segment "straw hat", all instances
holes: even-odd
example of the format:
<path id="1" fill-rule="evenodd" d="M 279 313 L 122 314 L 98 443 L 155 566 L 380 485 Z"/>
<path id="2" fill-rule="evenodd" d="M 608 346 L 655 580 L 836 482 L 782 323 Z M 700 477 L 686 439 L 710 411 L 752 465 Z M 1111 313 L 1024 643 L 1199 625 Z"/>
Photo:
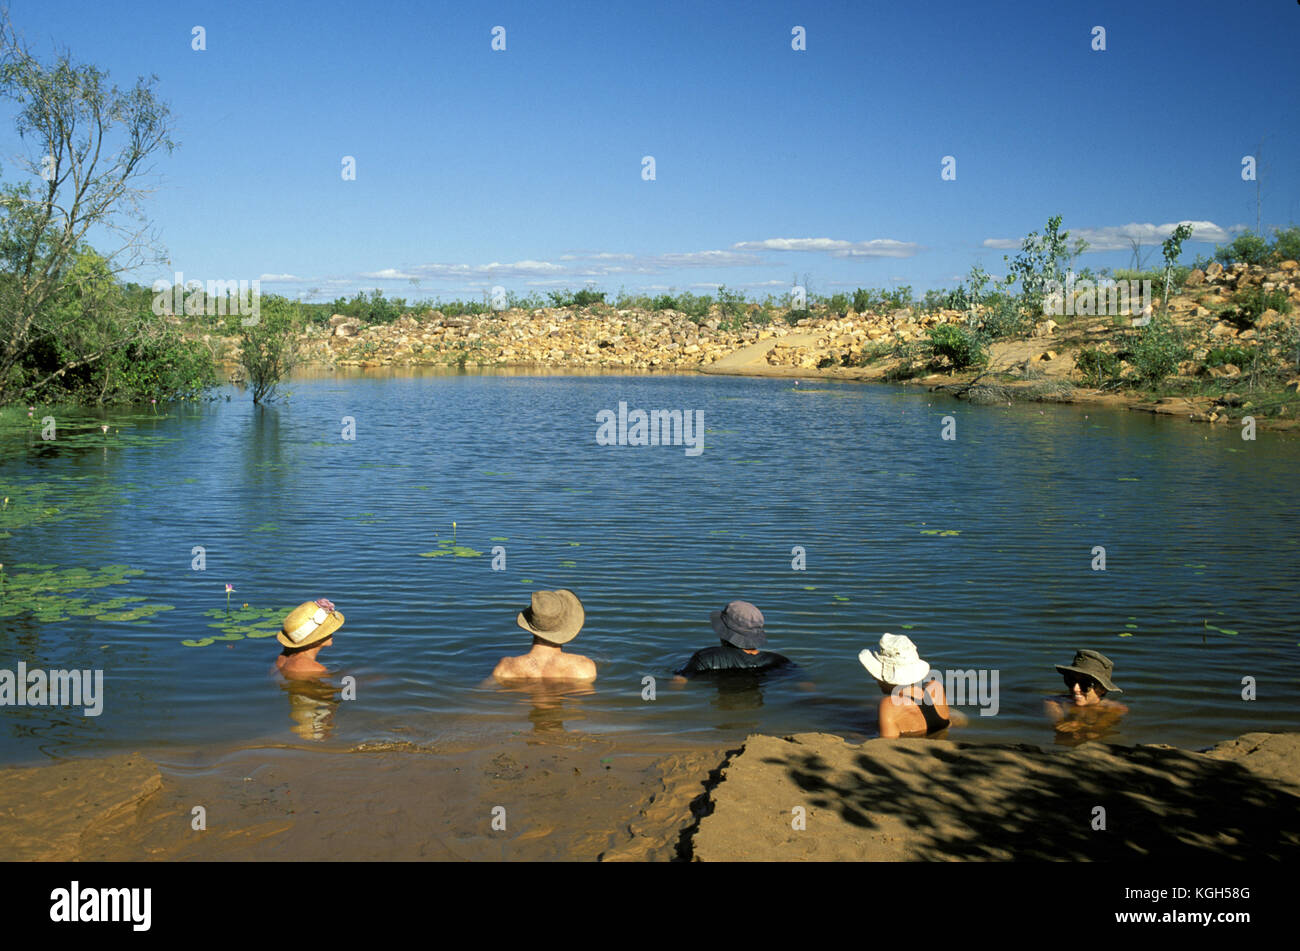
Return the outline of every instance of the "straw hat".
<path id="1" fill-rule="evenodd" d="M 333 603 L 325 599 L 303 603 L 289 613 L 284 620 L 281 631 L 276 638 L 283 646 L 293 649 L 298 649 L 313 646 L 327 639 L 343 624 L 345 619 L 343 614 L 334 609 Z"/>
<path id="2" fill-rule="evenodd" d="M 1055 665 L 1057 670 L 1062 673 L 1069 671 L 1085 675 L 1097 681 L 1108 692 L 1120 693 L 1124 692 L 1114 684 L 1110 677 L 1113 671 L 1114 665 L 1110 659 L 1099 652 L 1091 650 L 1081 650 L 1076 652 L 1072 665 Z"/>
<path id="3" fill-rule="evenodd" d="M 866 648 L 859 653 L 859 660 L 875 680 L 892 685 L 910 685 L 918 682 L 930 672 L 930 665 L 919 657 L 916 647 L 908 637 L 886 633 L 880 639 L 878 653 Z"/>
<path id="4" fill-rule="evenodd" d="M 532 593 L 530 607 L 517 615 L 517 622 L 521 628 L 553 644 L 563 644 L 573 639 L 582 628 L 585 618 L 585 613 L 579 598 L 569 589 L 559 589 L 554 591 L 538 591 Z"/>

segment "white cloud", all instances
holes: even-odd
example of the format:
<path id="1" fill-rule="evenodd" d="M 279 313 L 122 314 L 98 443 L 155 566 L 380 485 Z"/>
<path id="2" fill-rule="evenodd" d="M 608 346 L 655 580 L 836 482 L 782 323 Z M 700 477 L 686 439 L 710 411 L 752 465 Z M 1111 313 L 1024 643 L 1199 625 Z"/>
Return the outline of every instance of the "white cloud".
<path id="1" fill-rule="evenodd" d="M 738 250 L 798 251 L 826 253 L 837 258 L 875 257 L 892 258 L 908 258 L 913 256 L 921 249 L 918 244 L 890 239 L 877 239 L 855 242 L 840 239 L 822 238 L 772 238 L 759 241 L 740 242 L 732 246 Z"/>
<path id="2" fill-rule="evenodd" d="M 303 279 L 291 274 L 262 274 L 258 280 L 262 283 L 283 283 L 298 282 Z"/>
<path id="3" fill-rule="evenodd" d="M 1158 245 L 1168 238 L 1178 224 L 1188 224 L 1194 229 L 1190 241 L 1218 243 L 1229 241 L 1231 229 L 1224 229 L 1210 221 L 1183 221 L 1158 225 L 1151 223 L 1130 223 L 1126 225 L 1097 228 L 1068 228 L 1070 241 L 1080 237 L 1089 243 L 1088 252 L 1129 251 L 1132 247 L 1131 240 L 1135 239 L 1148 246 Z M 1018 249 L 1021 245 L 1021 239 L 1005 239 L 991 238 L 984 241 L 982 246 L 994 249 Z"/>

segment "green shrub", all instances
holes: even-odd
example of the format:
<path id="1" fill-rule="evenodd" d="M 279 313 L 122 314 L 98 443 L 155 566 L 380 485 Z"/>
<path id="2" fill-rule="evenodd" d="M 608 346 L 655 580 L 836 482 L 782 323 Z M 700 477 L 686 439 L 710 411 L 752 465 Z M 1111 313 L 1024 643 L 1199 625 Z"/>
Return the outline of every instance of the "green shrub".
<path id="1" fill-rule="evenodd" d="M 1286 229 L 1275 229 L 1273 253 L 1276 261 L 1293 260 L 1300 261 L 1300 227 L 1293 227 Z"/>
<path id="2" fill-rule="evenodd" d="M 1266 239 L 1247 230 L 1226 245 L 1216 246 L 1215 259 L 1225 266 L 1238 262 L 1255 265 L 1267 264 L 1271 258 L 1272 252 Z"/>
<path id="3" fill-rule="evenodd" d="M 657 312 L 667 310 L 678 310 L 676 298 L 668 294 L 662 294 L 652 300 L 651 309 Z"/>
<path id="4" fill-rule="evenodd" d="M 1138 339 L 1129 354 L 1129 360 L 1142 383 L 1154 387 L 1174 372 L 1185 351 L 1183 341 L 1171 322 L 1162 317 L 1157 317 L 1141 329 Z"/>
<path id="5" fill-rule="evenodd" d="M 293 335 L 295 330 L 292 305 L 283 298 L 273 296 L 261 298 L 259 320 L 254 326 L 244 326 L 238 314 L 229 317 L 229 332 L 239 334 L 242 348 L 241 362 L 253 391 L 254 403 L 260 403 L 273 399 L 276 386 L 291 369 L 295 360 Z"/>
<path id="6" fill-rule="evenodd" d="M 956 324 L 941 324 L 928 330 L 928 347 L 933 356 L 937 358 L 947 358 L 953 367 L 959 370 L 983 364 L 987 358 L 982 342 L 966 328 Z"/>
<path id="7" fill-rule="evenodd" d="M 850 308 L 850 301 L 848 296 L 843 293 L 836 293 L 830 297 L 827 303 L 828 309 L 833 313 L 842 318 L 847 314 Z"/>
<path id="8" fill-rule="evenodd" d="M 673 309 L 680 311 L 693 320 L 697 324 L 701 323 L 708 317 L 709 311 L 713 303 L 712 297 L 705 295 L 696 295 L 689 292 L 683 292 L 675 300 Z"/>
<path id="9" fill-rule="evenodd" d="M 869 289 L 858 288 L 853 293 L 852 298 L 853 310 L 861 314 L 871 311 L 876 301 L 874 293 Z"/>
<path id="10" fill-rule="evenodd" d="M 1242 328 L 1252 327 L 1256 320 L 1268 309 L 1276 310 L 1280 314 L 1290 313 L 1291 305 L 1286 293 L 1280 287 L 1267 292 L 1260 286 L 1253 286 L 1234 293 L 1233 301 L 1236 306 L 1235 310 L 1224 314 L 1224 318 Z"/>
<path id="11" fill-rule="evenodd" d="M 903 285 L 893 290 L 889 291 L 882 290 L 881 295 L 885 303 L 896 309 L 912 306 L 912 287 L 909 285 Z"/>
<path id="12" fill-rule="evenodd" d="M 717 299 L 721 313 L 724 317 L 737 318 L 743 318 L 746 312 L 746 300 L 743 292 L 730 290 L 723 285 L 719 285 L 717 292 Z"/>
<path id="13" fill-rule="evenodd" d="M 1239 345 L 1234 344 L 1226 346 L 1210 349 L 1205 360 L 1206 366 L 1218 367 L 1231 364 L 1241 367 L 1253 359 L 1253 351 Z"/>
<path id="14" fill-rule="evenodd" d="M 1005 294 L 995 293 L 988 296 L 984 302 L 985 309 L 979 317 L 979 325 L 982 336 L 987 340 L 996 340 L 1026 332 L 1030 322 L 1029 316 L 1023 311 L 1019 301 Z"/>
<path id="15" fill-rule="evenodd" d="M 1115 354 L 1095 348 L 1087 348 L 1080 351 L 1075 365 L 1087 386 L 1095 388 L 1118 377 L 1120 370 L 1120 361 Z"/>

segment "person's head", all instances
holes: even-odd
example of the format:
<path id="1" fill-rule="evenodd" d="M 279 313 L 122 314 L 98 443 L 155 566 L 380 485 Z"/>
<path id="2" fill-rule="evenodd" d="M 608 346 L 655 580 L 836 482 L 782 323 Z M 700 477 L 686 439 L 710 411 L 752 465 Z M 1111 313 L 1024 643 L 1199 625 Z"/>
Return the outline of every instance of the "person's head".
<path id="1" fill-rule="evenodd" d="M 332 635 L 344 622 L 344 615 L 335 609 L 334 604 L 325 598 L 310 602 L 305 602 L 290 612 L 283 621 L 281 632 L 276 636 L 286 655 L 298 654 L 332 645 Z"/>
<path id="2" fill-rule="evenodd" d="M 877 650 L 863 649 L 859 655 L 860 662 L 877 682 L 883 693 L 890 694 L 899 686 L 908 686 L 919 682 L 930 672 L 930 665 L 919 657 L 916 647 L 908 637 L 886 633 L 881 636 Z"/>
<path id="3" fill-rule="evenodd" d="M 711 625 L 723 643 L 748 651 L 755 652 L 766 643 L 764 616 L 757 607 L 747 601 L 735 600 L 728 603 L 722 610 L 711 612 Z"/>
<path id="4" fill-rule="evenodd" d="M 579 597 L 567 588 L 553 591 L 533 591 L 529 607 L 517 615 L 517 622 L 520 627 L 534 636 L 534 645 L 558 647 L 576 637 L 585 622 L 585 612 Z"/>
<path id="5" fill-rule="evenodd" d="M 1123 693 L 1111 679 L 1114 667 L 1113 662 L 1102 653 L 1091 650 L 1081 650 L 1076 653 L 1072 665 L 1056 665 L 1056 669 L 1063 675 L 1067 692 L 1073 697 L 1076 705 L 1090 705 L 1100 702 L 1108 692 Z"/>

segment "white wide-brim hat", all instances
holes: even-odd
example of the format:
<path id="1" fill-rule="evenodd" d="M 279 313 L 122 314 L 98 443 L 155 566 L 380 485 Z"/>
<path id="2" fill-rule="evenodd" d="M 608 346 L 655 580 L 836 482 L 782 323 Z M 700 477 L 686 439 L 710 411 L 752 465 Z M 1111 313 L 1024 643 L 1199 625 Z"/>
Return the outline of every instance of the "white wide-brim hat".
<path id="1" fill-rule="evenodd" d="M 930 665 L 919 657 L 916 647 L 908 637 L 886 633 L 880 639 L 878 653 L 866 648 L 859 653 L 859 660 L 874 679 L 892 685 L 910 685 L 918 682 L 930 672 Z"/>

